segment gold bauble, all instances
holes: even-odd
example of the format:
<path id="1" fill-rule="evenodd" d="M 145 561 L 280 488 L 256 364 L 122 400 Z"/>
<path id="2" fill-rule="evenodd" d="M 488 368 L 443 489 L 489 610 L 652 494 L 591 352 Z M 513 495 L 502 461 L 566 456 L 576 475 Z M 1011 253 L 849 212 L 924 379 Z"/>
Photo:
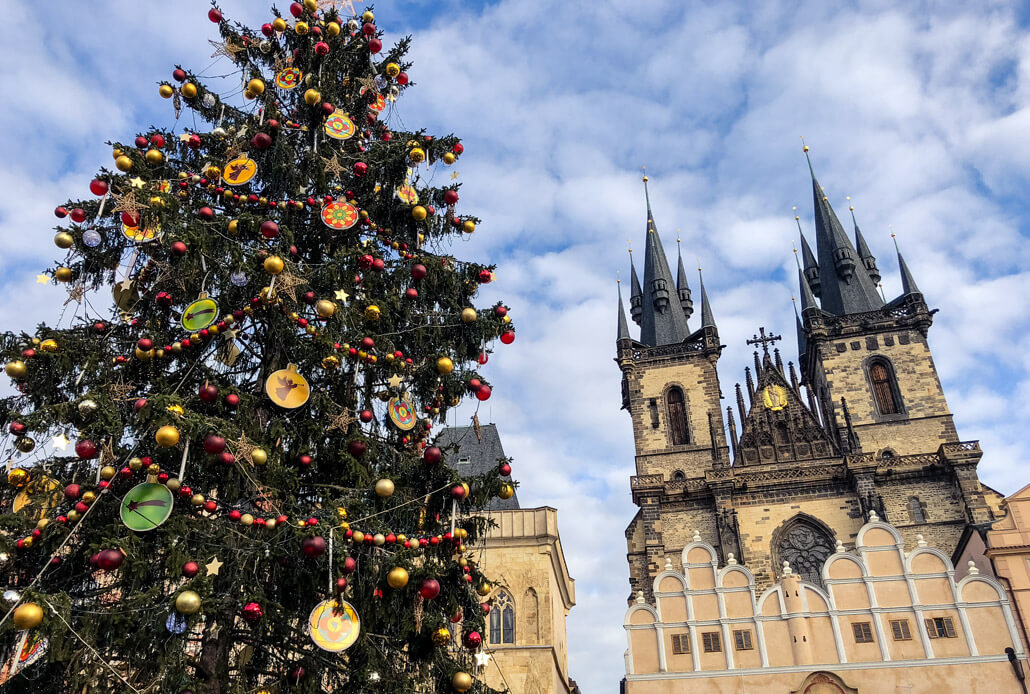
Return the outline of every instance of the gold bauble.
<path id="1" fill-rule="evenodd" d="M 408 572 L 403 567 L 394 567 L 389 572 L 387 578 L 387 582 L 390 587 L 396 589 L 401 589 L 407 585 L 409 578 Z"/>
<path id="2" fill-rule="evenodd" d="M 181 487 L 181 480 L 177 478 L 170 478 L 165 482 L 165 486 L 174 493 L 178 491 Z M 156 472 L 151 474 L 157 474 Z"/>
<path id="3" fill-rule="evenodd" d="M 471 675 L 463 671 L 459 671 L 452 677 L 452 686 L 457 692 L 462 693 L 469 691 L 473 684 L 473 679 Z"/>
<path id="4" fill-rule="evenodd" d="M 416 205 L 416 206 L 412 208 L 412 217 L 417 221 L 421 221 L 425 220 L 428 215 L 428 212 L 426 208 L 420 205 Z"/>
<path id="5" fill-rule="evenodd" d="M 461 318 L 463 322 L 467 323 L 471 323 L 476 321 L 478 317 L 477 311 L 473 308 L 464 308 L 461 313 Z"/>
<path id="6" fill-rule="evenodd" d="M 86 504 L 90 504 L 95 501 L 97 497 L 97 492 L 90 490 L 89 491 L 83 492 L 81 496 L 81 500 Z"/>
<path id="7" fill-rule="evenodd" d="M 135 349 L 135 356 L 138 360 L 143 361 L 148 361 L 153 358 L 154 354 L 154 350 L 141 350 L 138 346 Z"/>
<path id="8" fill-rule="evenodd" d="M 337 507 L 336 511 L 338 517 L 342 522 L 348 518 L 348 513 L 346 508 L 342 507 Z"/>
<path id="9" fill-rule="evenodd" d="M 440 357 L 436 363 L 436 370 L 443 376 L 452 372 L 454 366 L 452 360 L 448 357 Z"/>
<path id="10" fill-rule="evenodd" d="M 72 508 L 66 515 L 70 522 L 74 522 L 78 521 L 82 515 L 76 510 Z"/>
<path id="11" fill-rule="evenodd" d="M 28 453 L 35 449 L 36 443 L 34 439 L 28 436 L 18 437 L 15 443 L 16 448 L 23 453 Z"/>
<path id="12" fill-rule="evenodd" d="M 174 90 L 172 86 L 167 84 L 162 84 L 159 88 L 159 95 L 163 98 L 167 99 L 172 97 L 174 94 Z"/>
<path id="13" fill-rule="evenodd" d="M 160 465 L 156 463 L 152 463 L 148 466 L 147 470 L 150 475 L 158 475 L 160 472 Z"/>
<path id="14" fill-rule="evenodd" d="M 229 221 L 227 228 L 230 234 L 237 235 L 238 231 L 239 220 L 235 219 Z"/>
<path id="15" fill-rule="evenodd" d="M 22 360 L 16 360 L 5 364 L 5 373 L 12 378 L 24 378 L 27 374 L 27 366 Z"/>
<path id="16" fill-rule="evenodd" d="M 336 308 L 336 304 L 332 301 L 323 299 L 316 302 L 315 307 L 316 313 L 323 318 L 328 318 L 334 315 Z"/>
<path id="17" fill-rule="evenodd" d="M 463 222 L 462 229 L 463 231 L 470 234 L 474 232 L 476 227 L 474 222 L 471 220 L 466 220 Z"/>
<path id="18" fill-rule="evenodd" d="M 435 645 L 445 645 L 451 641 L 451 632 L 445 627 L 439 627 L 433 634 L 432 639 Z"/>
<path id="19" fill-rule="evenodd" d="M 386 73 L 389 77 L 393 78 L 398 76 L 400 72 L 400 66 L 396 63 L 391 62 L 386 65 L 385 70 Z"/>
<path id="20" fill-rule="evenodd" d="M 276 18 L 272 23 L 273 29 L 278 32 L 283 32 L 287 28 L 287 24 L 285 20 L 281 18 Z"/>
<path id="21" fill-rule="evenodd" d="M 480 596 L 486 596 L 492 591 L 492 587 L 490 583 L 486 581 L 484 581 L 477 586 L 476 591 Z"/>
<path id="22" fill-rule="evenodd" d="M 142 469 L 142 459 L 139 457 L 132 457 L 128 462 L 128 467 L 134 472 L 138 471 Z"/>
<path id="23" fill-rule="evenodd" d="M 321 100 L 321 95 L 319 91 L 313 88 L 305 91 L 304 96 L 305 103 L 309 105 L 317 105 Z"/>
<path id="24" fill-rule="evenodd" d="M 375 487 L 376 494 L 382 497 L 388 497 L 392 496 L 395 490 L 395 486 L 392 480 L 386 479 L 385 478 L 377 481 Z"/>
<path id="25" fill-rule="evenodd" d="M 115 477 L 117 470 L 112 466 L 105 466 L 101 468 L 100 473 L 101 478 L 105 480 L 110 480 Z"/>
<path id="26" fill-rule="evenodd" d="M 502 317 L 502 322 L 506 324 L 511 322 L 511 317 L 510 315 L 506 315 Z"/>
<path id="27" fill-rule="evenodd" d="M 58 232 L 54 238 L 54 242 L 57 247 L 61 249 L 69 249 L 74 243 L 74 238 L 69 232 Z"/>
<path id="28" fill-rule="evenodd" d="M 190 82 L 185 82 L 180 89 L 182 96 L 186 98 L 192 98 L 196 96 L 198 92 L 197 86 Z"/>
<path id="29" fill-rule="evenodd" d="M 37 529 L 42 530 L 46 528 L 49 524 L 50 520 L 46 518 L 42 518 L 37 521 L 36 526 Z"/>
<path id="30" fill-rule="evenodd" d="M 175 604 L 176 609 L 180 614 L 191 615 L 197 613 L 201 608 L 201 598 L 195 591 L 189 590 L 185 590 L 176 597 Z"/>
<path id="31" fill-rule="evenodd" d="M 159 164 L 163 161 L 164 157 L 163 153 L 158 149 L 153 148 L 147 150 L 145 154 L 145 158 L 147 162 L 153 165 Z"/>
<path id="32" fill-rule="evenodd" d="M 240 519 L 240 523 L 246 526 L 251 526 L 254 521 L 254 516 L 248 513 L 244 513 Z"/>
<path id="33" fill-rule="evenodd" d="M 55 278 L 60 282 L 66 283 L 71 281 L 73 276 L 72 270 L 67 267 L 58 267 L 55 272 Z"/>
<path id="34" fill-rule="evenodd" d="M 442 159 L 445 164 L 450 165 L 454 163 L 456 159 L 456 155 L 452 152 L 448 152 L 443 155 Z"/>
<path id="35" fill-rule="evenodd" d="M 7 480 L 10 485 L 16 488 L 23 488 L 30 482 L 31 478 L 30 473 L 25 468 L 13 468 L 8 473 Z"/>
<path id="36" fill-rule="evenodd" d="M 459 539 L 463 539 L 467 538 L 468 534 L 467 530 L 464 528 L 457 528 L 454 532 L 454 536 Z"/>
<path id="37" fill-rule="evenodd" d="M 58 351 L 58 343 L 53 338 L 49 338 L 44 340 L 40 344 L 40 350 L 44 352 L 51 353 Z"/>
<path id="38" fill-rule="evenodd" d="M 18 630 L 27 630 L 35 628 L 42 622 L 43 616 L 43 610 L 40 606 L 33 603 L 24 603 L 15 609 L 13 616 L 13 622 Z"/>
<path id="39" fill-rule="evenodd" d="M 310 32 L 310 28 L 306 22 L 298 21 L 295 25 L 295 32 L 299 35 L 305 35 Z"/>
<path id="40" fill-rule="evenodd" d="M 419 147 L 413 147 L 409 152 L 409 157 L 411 161 L 417 164 L 423 162 L 425 159 L 425 153 L 423 149 Z"/>
<path id="41" fill-rule="evenodd" d="M 262 465 L 266 463 L 268 459 L 268 453 L 264 450 L 260 448 L 255 448 L 251 453 L 251 457 L 255 465 Z"/>
<path id="42" fill-rule="evenodd" d="M 379 307 L 375 305 L 370 305 L 365 309 L 364 314 L 365 319 L 369 321 L 376 321 L 380 319 L 381 311 Z"/>
<path id="43" fill-rule="evenodd" d="M 285 265 L 283 259 L 278 256 L 270 256 L 264 260 L 263 266 L 266 272 L 273 275 L 277 275 L 283 272 Z"/>
<path id="44" fill-rule="evenodd" d="M 277 524 L 277 520 L 273 518 L 270 518 L 265 520 L 265 526 L 264 526 L 266 530 L 271 530 L 275 528 Z"/>
<path id="45" fill-rule="evenodd" d="M 205 503 L 206 499 L 204 495 L 199 493 L 195 494 L 191 497 L 191 504 L 195 507 L 201 506 Z"/>
<path id="46" fill-rule="evenodd" d="M 339 35 L 341 31 L 341 27 L 336 21 L 331 21 L 327 23 L 325 28 L 327 35 L 331 36 L 335 36 Z"/>
<path id="47" fill-rule="evenodd" d="M 159 446 L 167 448 L 173 447 L 179 442 L 180 434 L 176 427 L 170 425 L 166 425 L 159 428 L 155 435 L 155 439 Z"/>
<path id="48" fill-rule="evenodd" d="M 127 172 L 132 169 L 133 163 L 132 159 L 124 155 L 119 155 L 115 160 L 115 165 L 117 169 L 123 172 Z"/>
<path id="49" fill-rule="evenodd" d="M 247 89 L 251 91 L 254 95 L 260 95 L 264 93 L 265 87 L 265 83 L 260 79 L 255 78 L 250 80 L 247 85 Z"/>
<path id="50" fill-rule="evenodd" d="M 204 172 L 206 177 L 211 180 L 215 180 L 219 179 L 221 175 L 221 171 L 219 167 L 215 165 L 209 165 Z"/>
<path id="51" fill-rule="evenodd" d="M 501 489 L 498 495 L 501 499 L 510 499 L 514 494 L 514 487 L 510 484 L 504 484 Z"/>
<path id="52" fill-rule="evenodd" d="M 361 544 L 364 542 L 365 534 L 359 531 L 355 531 L 352 536 L 352 539 L 355 544 Z"/>
<path id="53" fill-rule="evenodd" d="M 335 355 L 329 355 L 322 359 L 321 364 L 322 367 L 327 370 L 331 370 L 337 368 L 340 362 L 339 358 Z"/>
<path id="54" fill-rule="evenodd" d="M 363 23 L 374 23 L 374 15 L 372 11 L 368 10 L 363 13 L 361 18 Z"/>

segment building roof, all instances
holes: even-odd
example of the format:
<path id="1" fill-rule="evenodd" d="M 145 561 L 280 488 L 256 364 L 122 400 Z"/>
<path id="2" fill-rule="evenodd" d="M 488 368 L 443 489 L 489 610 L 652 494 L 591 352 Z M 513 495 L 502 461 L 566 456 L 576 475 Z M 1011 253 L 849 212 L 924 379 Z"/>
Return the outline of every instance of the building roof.
<path id="1" fill-rule="evenodd" d="M 506 457 L 495 424 L 480 425 L 480 438 L 476 434 L 473 426 L 457 427 L 449 427 L 441 431 L 435 443 L 442 448 L 446 449 L 452 446 L 457 446 L 457 452 L 445 450 L 445 459 L 448 465 L 463 475 L 474 476 L 481 475 L 496 469 L 498 465 L 498 460 Z M 487 510 L 510 510 L 520 508 L 517 493 L 509 499 L 492 498 L 483 508 Z"/>

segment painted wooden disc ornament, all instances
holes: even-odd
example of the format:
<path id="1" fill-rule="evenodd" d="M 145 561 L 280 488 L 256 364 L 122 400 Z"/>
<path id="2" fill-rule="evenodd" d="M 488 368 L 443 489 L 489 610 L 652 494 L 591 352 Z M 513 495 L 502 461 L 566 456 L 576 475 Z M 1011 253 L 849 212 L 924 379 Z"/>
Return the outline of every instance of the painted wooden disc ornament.
<path id="1" fill-rule="evenodd" d="M 144 243 L 153 240 L 159 234 L 161 226 L 157 223 L 153 222 L 142 229 L 137 225 L 122 224 L 122 231 L 124 236 L 129 240 L 136 243 Z"/>
<path id="2" fill-rule="evenodd" d="M 337 111 L 328 117 L 325 123 L 325 132 L 329 137 L 340 140 L 345 140 L 350 138 L 356 133 L 356 126 L 346 113 Z"/>
<path id="3" fill-rule="evenodd" d="M 257 174 L 257 165 L 255 161 L 247 157 L 239 157 L 228 162 L 225 167 L 223 174 L 223 179 L 227 185 L 232 186 L 242 185 L 250 181 Z"/>
<path id="4" fill-rule="evenodd" d="M 46 653 L 48 645 L 48 639 L 38 632 L 29 632 L 24 644 L 21 649 L 18 656 L 18 669 L 22 669 L 31 665 L 37 661 Z"/>
<path id="5" fill-rule="evenodd" d="M 384 110 L 386 103 L 386 99 L 381 93 L 377 93 L 375 101 L 369 105 L 369 109 L 374 112 L 378 113 Z M 363 87 L 358 92 L 363 95 L 366 92 L 367 88 Z"/>
<path id="6" fill-rule="evenodd" d="M 191 332 L 203 329 L 210 325 L 217 319 L 218 309 L 216 302 L 208 297 L 206 293 L 202 293 L 197 300 L 190 304 L 183 313 L 181 323 L 184 329 Z"/>
<path id="7" fill-rule="evenodd" d="M 312 611 L 308 619 L 309 632 L 314 643 L 321 649 L 332 652 L 339 652 L 348 648 L 356 642 L 360 631 L 360 620 L 354 608 L 345 601 L 327 600 L 318 604 Z"/>
<path id="8" fill-rule="evenodd" d="M 411 430 L 415 426 L 416 420 L 414 408 L 406 396 L 392 398 L 389 403 L 388 410 L 390 421 L 399 429 L 403 431 Z"/>
<path id="9" fill-rule="evenodd" d="M 152 530 L 164 523 L 170 515 L 173 509 L 174 498 L 171 491 L 165 485 L 154 483 L 141 483 L 130 490 L 122 500 L 120 511 L 121 520 L 129 529 L 138 532 L 144 532 Z"/>
<path id="10" fill-rule="evenodd" d="M 403 202 L 410 205 L 414 205 L 418 203 L 419 199 L 417 192 L 414 187 L 407 183 L 406 183 L 396 188 L 396 197 Z"/>
<path id="11" fill-rule="evenodd" d="M 291 90 L 298 86 L 302 78 L 302 73 L 300 69 L 293 67 L 289 67 L 280 71 L 276 76 L 275 83 L 278 88 L 285 90 Z"/>
<path id="12" fill-rule="evenodd" d="M 269 398 L 274 404 L 287 409 L 294 409 L 306 403 L 310 394 L 310 387 L 307 381 L 298 373 L 296 364 L 290 364 L 285 368 L 272 373 L 266 381 L 265 390 Z"/>
<path id="13" fill-rule="evenodd" d="M 359 216 L 357 208 L 349 203 L 340 201 L 328 203 L 322 208 L 321 217 L 323 222 L 332 229 L 337 230 L 343 230 L 351 228 L 358 222 Z"/>
<path id="14" fill-rule="evenodd" d="M 28 485 L 17 494 L 13 500 L 12 509 L 14 513 L 28 516 L 35 519 L 43 517 L 60 503 L 62 496 L 62 485 L 51 477 L 43 476 L 37 480 L 30 481 Z"/>

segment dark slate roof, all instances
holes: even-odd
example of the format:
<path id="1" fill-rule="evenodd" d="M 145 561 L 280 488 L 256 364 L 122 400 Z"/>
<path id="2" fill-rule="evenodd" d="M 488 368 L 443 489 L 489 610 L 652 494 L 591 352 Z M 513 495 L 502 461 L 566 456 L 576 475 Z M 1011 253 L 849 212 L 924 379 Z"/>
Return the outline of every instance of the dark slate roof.
<path id="1" fill-rule="evenodd" d="M 913 294 L 921 294 L 921 293 L 902 255 L 899 250 L 898 255 L 898 259 L 901 276 L 903 291 L 903 296 Z"/>
<path id="2" fill-rule="evenodd" d="M 617 341 L 627 340 L 632 339 L 629 330 L 625 312 L 621 295 L 621 284 L 619 284 L 618 295 L 618 316 Z"/>
<path id="3" fill-rule="evenodd" d="M 435 443 L 443 449 L 457 444 L 457 452 L 445 450 L 445 459 L 448 465 L 463 475 L 474 476 L 484 474 L 498 467 L 498 459 L 506 457 L 495 424 L 487 424 L 480 427 L 481 441 L 477 438 L 473 426 L 457 427 L 450 427 L 442 430 Z M 510 510 L 520 508 L 517 494 L 506 500 L 494 497 L 484 508 L 488 510 Z"/>
<path id="4" fill-rule="evenodd" d="M 657 346 L 681 343 L 691 335 L 687 323 L 687 319 L 678 300 L 672 274 L 651 210 L 645 176 L 645 195 L 647 202 L 647 214 L 645 254 L 642 305 L 643 310 L 640 341 L 646 345 Z M 668 302 L 664 309 L 659 311 L 655 304 L 655 281 L 663 281 Z"/>
<path id="5" fill-rule="evenodd" d="M 809 270 L 811 268 L 816 268 L 818 271 L 818 263 L 812 250 L 803 233 L 800 232 L 800 224 L 799 229 L 805 270 Z"/>
<path id="6" fill-rule="evenodd" d="M 716 326 L 710 303 L 703 283 L 703 279 L 699 268 L 699 279 L 702 307 L 701 311 L 702 317 L 702 328 L 707 327 L 714 327 Z"/>

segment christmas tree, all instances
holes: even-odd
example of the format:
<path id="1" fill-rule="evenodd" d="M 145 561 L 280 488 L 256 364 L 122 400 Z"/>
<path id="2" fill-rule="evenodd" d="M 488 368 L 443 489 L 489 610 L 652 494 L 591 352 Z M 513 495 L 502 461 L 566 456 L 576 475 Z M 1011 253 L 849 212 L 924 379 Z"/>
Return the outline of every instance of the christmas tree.
<path id="1" fill-rule="evenodd" d="M 254 30 L 231 21 L 214 5 L 208 14 L 219 30 L 215 51 L 231 66 L 234 90 L 216 93 L 184 65 L 158 86 L 174 124 L 113 143 L 113 169 L 101 168 L 83 200 L 58 206 L 56 245 L 68 253 L 46 275 L 69 289 L 66 325 L 1 336 L 0 350 L 15 392 L 1 407 L 9 462 L 0 518 L 0 569 L 7 583 L 0 637 L 14 651 L 3 668 L 7 692 L 486 692 L 473 675 L 491 586 L 467 551 L 488 523 L 474 512 L 493 497 L 513 494 L 505 461 L 493 473 L 463 480 L 433 443 L 434 429 L 463 398 L 489 399 L 491 387 L 478 372 L 495 338 L 506 344 L 515 339 L 505 305 L 473 306 L 479 286 L 493 279 L 492 267 L 456 259 L 446 252 L 455 239 L 474 232 L 479 220 L 458 210 L 459 187 L 447 170 L 464 151 L 457 137 L 390 130 L 393 105 L 408 87 L 407 38 L 386 50 L 371 10 L 356 18 L 325 1 L 306 0 Z"/>

